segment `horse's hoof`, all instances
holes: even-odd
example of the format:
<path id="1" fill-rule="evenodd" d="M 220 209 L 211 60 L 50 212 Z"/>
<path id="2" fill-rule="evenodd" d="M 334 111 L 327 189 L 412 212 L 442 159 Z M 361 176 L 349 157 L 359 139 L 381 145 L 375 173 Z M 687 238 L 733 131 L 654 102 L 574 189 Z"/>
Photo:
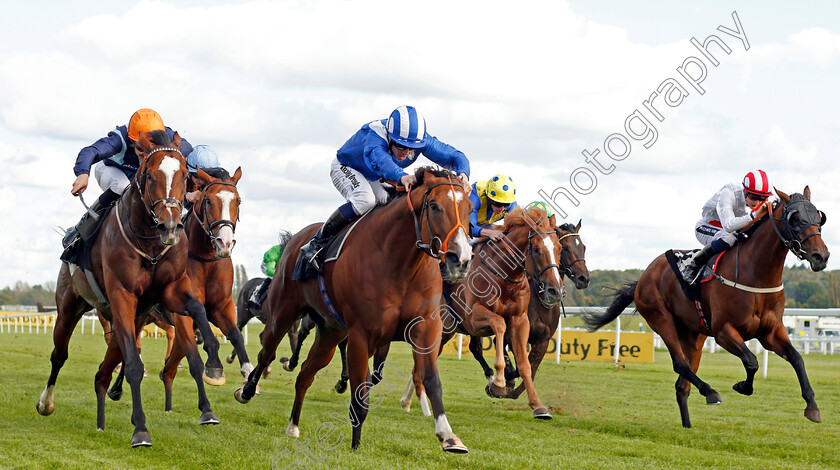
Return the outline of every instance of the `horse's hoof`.
<path id="1" fill-rule="evenodd" d="M 121 390 L 113 389 L 112 389 L 107 392 L 108 397 L 113 401 L 119 401 L 123 395 L 123 391 L 120 389 Z"/>
<path id="2" fill-rule="evenodd" d="M 804 413 L 805 417 L 813 422 L 817 423 L 821 423 L 821 420 L 820 413 L 819 409 L 805 409 Z"/>
<path id="3" fill-rule="evenodd" d="M 546 420 L 551 420 L 552 416 L 545 407 L 539 407 L 533 411 L 533 415 L 535 419 Z"/>
<path id="4" fill-rule="evenodd" d="M 714 391 L 707 395 L 706 397 L 706 401 L 708 405 L 711 405 L 722 404 L 722 399 L 719 393 Z"/>
<path id="5" fill-rule="evenodd" d="M 219 368 L 220 369 L 208 368 L 206 366 L 203 375 L 203 381 L 209 385 L 215 386 L 219 386 L 224 385 L 226 381 L 223 369 Z"/>
<path id="6" fill-rule="evenodd" d="M 346 381 L 342 380 L 339 380 L 336 384 L 334 388 L 337 393 L 342 394 L 346 391 L 348 386 Z"/>
<path id="7" fill-rule="evenodd" d="M 131 444 L 132 447 L 148 447 L 152 446 L 152 443 L 149 431 L 139 431 L 134 433 Z"/>
<path id="8" fill-rule="evenodd" d="M 285 432 L 286 435 L 290 437 L 297 438 L 301 435 L 300 434 L 299 427 L 295 425 L 290 421 Z"/>
<path id="9" fill-rule="evenodd" d="M 498 387 L 495 383 L 491 383 L 485 387 L 485 392 L 492 398 L 505 398 L 508 394 L 510 390 L 505 387 Z"/>
<path id="10" fill-rule="evenodd" d="M 226 357 L 226 361 L 229 365 L 230 364 L 234 361 L 234 357 L 232 356 L 228 356 Z"/>
<path id="11" fill-rule="evenodd" d="M 743 395 L 749 396 L 753 394 L 753 387 L 747 385 L 745 381 L 741 381 L 733 385 L 733 390 Z"/>
<path id="12" fill-rule="evenodd" d="M 405 402 L 402 400 L 400 400 L 400 405 L 401 407 L 405 412 L 409 413 L 411 409 L 411 401 Z"/>
<path id="13" fill-rule="evenodd" d="M 202 413 L 199 423 L 200 425 L 213 424 L 219 424 L 219 421 L 215 414 L 211 410 L 206 412 Z"/>
<path id="14" fill-rule="evenodd" d="M 143 378 L 147 378 L 148 377 L 148 373 L 146 369 L 144 367 L 143 374 Z"/>
<path id="15" fill-rule="evenodd" d="M 243 404 L 246 404 L 250 402 L 250 399 L 243 396 L 243 387 L 239 387 L 234 393 L 235 399 L 239 402 Z"/>
<path id="16" fill-rule="evenodd" d="M 441 443 L 444 451 L 453 453 L 464 454 L 469 452 L 467 447 L 463 444 L 459 438 L 455 437 L 451 437 Z"/>
<path id="17" fill-rule="evenodd" d="M 263 378 L 267 378 L 271 373 L 271 367 L 266 367 L 266 368 L 263 373 Z"/>
<path id="18" fill-rule="evenodd" d="M 36 405 L 36 409 L 39 414 L 44 416 L 48 416 L 54 411 L 55 407 L 55 403 L 50 403 L 49 405 L 45 405 L 39 400 Z M 807 409 L 806 414 L 807 416 Z"/>

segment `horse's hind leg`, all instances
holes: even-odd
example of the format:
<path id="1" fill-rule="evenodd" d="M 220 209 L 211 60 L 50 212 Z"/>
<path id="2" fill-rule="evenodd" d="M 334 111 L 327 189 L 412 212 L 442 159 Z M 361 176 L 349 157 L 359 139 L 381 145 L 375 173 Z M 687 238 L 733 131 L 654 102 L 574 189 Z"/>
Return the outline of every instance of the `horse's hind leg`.
<path id="1" fill-rule="evenodd" d="M 374 355 L 374 361 L 373 366 L 374 370 L 372 374 L 372 384 L 375 385 L 379 384 L 383 379 L 382 372 L 383 374 L 383 365 L 384 365 L 390 350 L 390 343 L 386 343 L 375 350 Z M 346 357 L 343 356 L 343 364 L 341 380 L 346 384 L 346 380 L 349 380 L 349 377 L 346 365 Z M 339 343 L 339 348 L 342 346 Z"/>
<path id="2" fill-rule="evenodd" d="M 300 416 L 305 395 L 314 380 L 316 373 L 328 365 L 332 359 L 337 345 L 341 339 L 342 333 L 324 328 L 319 327 L 316 331 L 315 341 L 309 351 L 306 359 L 303 363 L 295 382 L 295 396 L 289 424 L 285 432 L 289 437 L 299 437 L 299 428 Z M 367 365 L 367 359 L 363 364 Z M 353 401 L 356 398 L 354 392 Z"/>
<path id="3" fill-rule="evenodd" d="M 792 345 L 783 324 L 779 323 L 773 331 L 760 340 L 762 344 L 766 349 L 774 351 L 778 355 L 789 362 L 796 372 L 800 385 L 803 399 L 806 401 L 806 408 L 804 412 L 805 417 L 814 422 L 821 423 L 820 411 L 815 401 L 815 394 L 810 384 L 805 368 L 803 359 L 799 353 Z"/>
<path id="4" fill-rule="evenodd" d="M 107 392 L 108 397 L 115 401 L 119 401 L 123 394 L 123 386 L 125 374 L 123 368 L 119 369 L 117 377 L 110 388 Z M 139 353 L 141 346 L 140 340 L 142 329 L 145 325 L 145 321 L 143 317 L 135 317 L 135 326 L 136 344 Z M 108 323 L 109 329 L 113 326 L 109 323 Z M 109 375 L 108 379 L 110 382 L 111 375 Z M 110 344 L 110 342 L 106 340 L 106 344 Z M 145 369 L 144 367 L 144 378 L 145 376 Z"/>
<path id="5" fill-rule="evenodd" d="M 339 380 L 336 383 L 334 387 L 337 393 L 341 394 L 345 392 L 347 388 L 349 379 L 347 352 L 347 340 L 346 338 L 338 343 L 338 347 L 340 354 L 342 365 L 342 369 Z M 376 384 L 379 380 L 372 379 L 373 383 Z M 384 354 L 387 355 L 388 347 L 384 346 L 386 348 Z M 376 364 L 376 360 L 375 358 L 374 364 Z"/>
<path id="6" fill-rule="evenodd" d="M 295 329 L 295 339 L 293 343 L 290 337 L 290 341 L 292 344 L 292 353 L 291 357 L 287 359 L 283 358 L 280 359 L 284 369 L 288 371 L 292 371 L 297 367 L 303 343 L 310 333 L 315 324 L 308 314 L 299 320 L 290 328 L 290 332 Z"/>
<path id="7" fill-rule="evenodd" d="M 753 392 L 753 387 L 754 377 L 759 367 L 756 356 L 751 352 L 744 342 L 742 337 L 732 325 L 727 323 L 721 329 L 715 337 L 716 342 L 726 350 L 741 359 L 747 375 L 746 380 L 738 382 L 733 385 L 733 389 L 739 393 L 745 395 L 751 395 Z"/>
<path id="8" fill-rule="evenodd" d="M 258 360 L 255 368 L 246 379 L 242 387 L 238 388 L 234 393 L 236 400 L 243 404 L 249 402 L 256 393 L 258 384 L 261 376 L 268 368 L 271 362 L 275 359 L 277 347 L 289 328 L 294 324 L 296 313 L 292 307 L 285 307 L 281 304 L 278 308 L 272 311 L 272 315 L 268 318 L 265 328 L 260 336 L 262 345 L 262 348 L 258 355 Z"/>
<path id="9" fill-rule="evenodd" d="M 76 296 L 66 268 L 65 263 L 60 274 L 56 294 L 58 309 L 53 335 L 54 348 L 50 356 L 51 370 L 46 387 L 41 394 L 36 404 L 36 408 L 39 414 L 46 416 L 51 414 L 55 409 L 54 396 L 54 390 L 58 374 L 68 357 L 68 344 L 75 328 L 83 313 L 88 306 Z"/>
<path id="10" fill-rule="evenodd" d="M 692 370 L 696 373 L 699 367 L 699 363 L 702 353 L 702 349 L 706 336 L 694 333 L 688 335 L 680 340 L 682 350 L 686 356 Z M 687 401 L 690 394 L 691 384 L 686 378 L 680 375 L 675 384 L 676 394 L 676 398 L 680 412 L 681 420 L 683 427 L 687 428 L 691 428 L 690 418 L 688 410 L 688 405 Z"/>

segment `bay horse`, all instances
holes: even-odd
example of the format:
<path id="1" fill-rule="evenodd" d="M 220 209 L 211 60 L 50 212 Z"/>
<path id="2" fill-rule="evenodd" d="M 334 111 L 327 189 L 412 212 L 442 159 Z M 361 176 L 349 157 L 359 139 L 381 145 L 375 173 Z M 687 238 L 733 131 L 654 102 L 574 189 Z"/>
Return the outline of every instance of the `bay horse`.
<path id="1" fill-rule="evenodd" d="M 57 317 L 53 335 L 54 349 L 51 355 L 52 368 L 47 384 L 36 405 L 37 412 L 45 416 L 54 411 L 54 389 L 58 373 L 66 360 L 69 340 L 82 313 L 94 307 L 108 314 L 113 325 L 111 341 L 95 378 L 95 389 L 97 397 L 97 429 L 104 429 L 105 392 L 115 366 L 122 360 L 126 378 L 131 388 L 133 407 L 131 421 L 135 427 L 131 443 L 132 447 L 152 445 L 141 403 L 140 386 L 143 373 L 143 364 L 136 346 L 135 317 L 160 303 L 169 311 L 188 314 L 197 321 L 205 339 L 204 348 L 208 355 L 206 366 L 208 375 L 220 376 L 222 369 L 218 356 L 219 343 L 211 333 L 204 307 L 191 294 L 191 284 L 186 270 L 188 245 L 182 238 L 181 207 L 185 196 L 187 172 L 186 162 L 180 152 L 180 136 L 176 135 L 172 143 L 162 130 L 140 135 L 139 146 L 143 154 L 135 178 L 107 216 L 90 250 L 93 280 L 98 287 L 93 287 L 82 270 L 65 262 L 61 266 L 56 287 Z M 201 387 L 199 404 L 203 420 L 217 420 Z"/>
<path id="2" fill-rule="evenodd" d="M 343 254 L 335 261 L 326 265 L 323 277 L 326 290 L 338 313 L 334 318 L 323 300 L 317 279 L 292 280 L 292 274 L 302 245 L 308 241 L 319 225 L 310 225 L 295 235 L 288 243 L 278 264 L 268 295 L 269 317 L 262 339 L 263 346 L 258 363 L 243 387 L 234 393 L 238 401 L 246 403 L 253 397 L 261 372 L 274 358 L 278 343 L 296 319 L 310 313 L 319 325 L 314 342 L 296 380 L 294 404 L 286 434 L 298 438 L 300 417 L 304 397 L 317 372 L 329 363 L 339 342 L 346 337 L 351 391 L 350 416 L 352 427 L 352 448 L 358 448 L 361 441 L 361 429 L 369 408 L 368 362 L 376 347 L 397 340 L 403 340 L 412 344 L 414 362 L 420 378 L 429 392 L 435 416 L 435 433 L 445 451 L 468 452 L 466 448 L 452 430 L 444 411 L 436 354 L 427 353 L 437 348 L 441 333 L 441 319 L 437 314 L 442 288 L 442 271 L 438 264 L 439 259 L 444 262 L 443 275 L 454 280 L 464 277 L 471 256 L 466 227 L 471 207 L 464 185 L 449 171 L 423 167 L 414 171 L 418 183 L 386 205 L 378 207 L 360 219 L 344 242 Z"/>
<path id="3" fill-rule="evenodd" d="M 760 219 L 749 231 L 749 238 L 730 249 L 717 262 L 718 282 L 712 281 L 701 285 L 703 318 L 699 315 L 694 303 L 682 292 L 679 282 L 664 254 L 656 258 L 636 281 L 619 290 L 609 308 L 602 313 L 590 312 L 584 315 L 584 322 L 593 331 L 616 319 L 634 301 L 636 309 L 665 343 L 671 356 L 674 370 L 679 376 L 676 382 L 676 397 L 683 427 L 691 428 L 687 404 L 691 384 L 698 388 L 708 404 L 722 404 L 720 394 L 696 375 L 706 336 L 712 336 L 720 346 L 741 359 L 746 371 L 746 380 L 735 383 L 733 389 L 742 395 L 753 394 L 753 380 L 759 366 L 756 357 L 745 344 L 745 340 L 757 338 L 765 349 L 773 351 L 791 364 L 797 374 L 803 398 L 806 402 L 805 417 L 814 422 L 821 422 L 820 413 L 801 356 L 791 343 L 782 320 L 785 303 L 782 275 L 788 249 L 801 260 L 807 260 L 813 272 L 825 269 L 830 254 L 821 237 L 821 228 L 825 221 L 825 215 L 810 202 L 811 190 L 806 186 L 802 194 L 788 195 L 776 189 L 779 200 L 771 215 Z"/>
<path id="4" fill-rule="evenodd" d="M 550 342 L 556 332 L 562 312 L 560 304 L 548 305 L 544 304 L 538 295 L 538 287 L 534 280 L 529 278 L 531 296 L 528 307 L 528 315 L 530 326 L 528 341 L 530 348 L 528 359 L 531 366 L 531 375 L 534 380 L 538 368 L 544 358 Z M 578 290 L 588 287 L 590 280 L 590 274 L 585 263 L 585 246 L 580 238 L 581 221 L 576 226 L 569 223 L 563 224 L 555 228 L 561 247 L 560 258 L 560 264 L 561 272 L 572 281 Z M 469 349 L 473 355 L 482 367 L 486 377 L 490 378 L 493 374 L 484 358 L 479 337 L 470 337 Z M 510 381 L 520 376 L 517 369 L 509 366 L 510 360 L 506 358 L 505 380 Z M 503 398 L 517 399 L 526 388 L 523 382 Z M 510 338 L 506 337 L 505 341 L 506 345 L 510 345 Z"/>
<path id="5" fill-rule="evenodd" d="M 235 231 L 241 199 L 236 185 L 242 176 L 241 166 L 231 175 L 223 168 L 210 168 L 198 175 L 198 188 L 200 195 L 185 221 L 185 232 L 189 241 L 187 271 L 195 298 L 205 306 L 208 320 L 219 328 L 232 344 L 239 355 L 242 375 L 246 377 L 253 369 L 244 346 L 244 340 L 236 324 L 236 309 L 232 294 L 234 275 L 231 253 L 235 243 Z M 201 363 L 195 339 L 193 319 L 175 314 L 173 318 L 177 340 L 165 360 L 165 364 L 159 375 L 165 386 L 165 411 L 172 411 L 172 385 L 181 359 L 186 356 L 193 376 L 198 384 L 202 376 L 192 372 L 193 366 Z M 220 378 L 202 377 L 207 384 L 219 386 L 226 382 L 223 373 Z"/>
<path id="6" fill-rule="evenodd" d="M 563 280 L 558 263 L 561 250 L 555 227 L 555 216 L 548 217 L 542 208 L 534 207 L 527 210 L 515 209 L 504 217 L 503 241 L 495 242 L 485 239 L 473 247 L 474 256 L 467 279 L 461 282 L 452 284 L 452 306 L 449 319 L 452 326 L 446 330 L 437 353 L 441 354 L 442 346 L 457 333 L 454 323 L 469 335 L 479 337 L 495 335 L 496 350 L 495 373 L 485 390 L 490 396 L 499 398 L 507 396 L 512 390 L 507 387 L 504 373 L 505 363 L 503 354 L 505 335 L 508 331 L 518 370 L 528 395 L 534 418 L 551 420 L 551 414 L 543 405 L 533 385 L 531 367 L 527 356 L 526 345 L 530 331 L 528 312 L 531 293 L 527 279 L 532 278 L 538 286 L 535 297 L 546 306 L 554 306 L 560 302 L 564 294 Z M 416 389 L 421 405 L 425 405 L 424 385 L 415 375 L 409 383 L 401 404 L 406 411 L 410 410 L 411 392 Z"/>

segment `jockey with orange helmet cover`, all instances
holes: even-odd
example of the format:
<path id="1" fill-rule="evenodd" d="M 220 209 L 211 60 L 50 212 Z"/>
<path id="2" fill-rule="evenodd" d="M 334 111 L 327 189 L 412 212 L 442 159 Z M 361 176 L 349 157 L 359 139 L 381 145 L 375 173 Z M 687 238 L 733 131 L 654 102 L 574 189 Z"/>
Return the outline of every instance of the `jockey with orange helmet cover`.
<path id="1" fill-rule="evenodd" d="M 406 173 L 404 169 L 416 161 L 417 157 L 422 154 L 432 161 L 458 174 L 464 184 L 468 184 L 470 168 L 468 160 L 464 153 L 432 136 L 427 132 L 425 119 L 421 113 L 412 106 L 400 106 L 393 111 L 388 119 L 376 120 L 363 125 L 339 150 L 331 165 L 330 176 L 335 187 L 347 201 L 332 214 L 309 242 L 300 249 L 302 254 L 318 272 L 322 269 L 318 256 L 324 247 L 325 240 L 336 234 L 352 220 L 370 211 L 375 205 L 387 202 L 389 196 L 381 180 L 395 181 L 405 186 L 415 184 L 415 175 Z"/>
<path id="2" fill-rule="evenodd" d="M 473 205 L 473 210 L 470 216 L 470 234 L 474 237 L 488 237 L 495 241 L 502 237 L 502 232 L 492 228 L 496 222 L 501 221 L 508 212 L 517 207 L 515 186 L 511 178 L 505 175 L 499 174 L 486 181 L 480 181 L 473 184 L 470 199 Z"/>
<path id="3" fill-rule="evenodd" d="M 142 152 L 138 146 L 139 134 L 159 130 L 166 132 L 170 140 L 173 140 L 175 131 L 165 126 L 159 114 L 152 109 L 144 108 L 134 112 L 127 125 L 118 126 L 107 135 L 81 150 L 78 155 L 73 169 L 76 176 L 71 188 L 71 194 L 78 196 L 87 189 L 90 171 L 95 163 L 103 162 L 95 167 L 95 176 L 103 192 L 90 208 L 97 212 L 102 211 L 118 199 L 134 177 L 139 167 Z M 74 227 L 67 231 L 63 243 L 66 248 L 74 239 L 79 227 L 88 219 L 87 211 L 81 221 Z M 181 150 L 183 155 L 189 155 L 193 149 L 191 145 L 186 139 L 181 139 Z"/>
<path id="4" fill-rule="evenodd" d="M 702 271 L 702 266 L 714 255 L 734 246 L 738 240 L 736 232 L 749 226 L 755 220 L 772 211 L 772 203 L 773 189 L 766 172 L 759 169 L 748 173 L 741 183 L 730 183 L 725 185 L 703 205 L 701 218 L 695 226 L 695 236 L 705 247 L 688 259 L 680 269 L 686 280 L 694 284 Z"/>

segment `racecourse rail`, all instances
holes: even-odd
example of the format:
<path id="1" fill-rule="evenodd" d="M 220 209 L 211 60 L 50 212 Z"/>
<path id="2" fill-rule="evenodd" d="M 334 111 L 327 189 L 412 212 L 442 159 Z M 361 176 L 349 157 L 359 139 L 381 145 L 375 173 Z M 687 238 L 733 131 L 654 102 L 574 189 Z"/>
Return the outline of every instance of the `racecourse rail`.
<path id="1" fill-rule="evenodd" d="M 14 333 L 47 334 L 50 327 L 55 327 L 56 311 L 31 313 L 9 312 L 0 311 L 0 333 Z M 791 341 L 799 351 L 806 355 L 818 351 L 822 354 L 833 354 L 840 349 L 840 336 L 816 335 L 791 335 Z M 787 308 L 784 316 L 789 318 L 806 317 L 815 319 L 828 318 L 840 318 L 840 309 L 809 309 Z M 604 330 L 615 332 L 615 363 L 619 361 L 618 353 L 621 342 L 621 319 L 641 319 L 640 315 L 632 308 L 627 308 L 615 321 L 614 330 Z M 756 354 L 762 354 L 762 377 L 766 378 L 767 374 L 769 352 L 762 347 L 757 339 L 746 341 L 754 350 Z M 561 360 L 560 349 L 557 345 L 561 344 L 562 331 L 582 331 L 582 328 L 562 328 L 562 316 L 558 325 L 555 340 L 555 361 L 559 364 Z M 85 333 L 87 322 L 90 322 L 90 334 L 96 333 L 96 325 L 99 321 L 97 315 L 84 314 L 80 322 L 81 333 Z M 564 312 L 571 316 L 580 315 L 586 311 L 601 311 L 607 307 L 567 307 Z M 707 338 L 704 348 L 712 354 L 719 348 L 713 338 Z M 463 342 L 459 333 L 457 344 L 458 359 L 462 359 L 463 349 Z M 654 348 L 665 349 L 658 335 L 654 334 Z M 243 334 L 246 346 L 248 343 L 247 324 Z M 158 338 L 158 326 L 154 325 L 152 336 Z M 249 323 L 260 323 L 255 317 Z M 628 328 L 624 332 L 632 332 Z M 223 341 L 227 342 L 223 336 Z"/>

